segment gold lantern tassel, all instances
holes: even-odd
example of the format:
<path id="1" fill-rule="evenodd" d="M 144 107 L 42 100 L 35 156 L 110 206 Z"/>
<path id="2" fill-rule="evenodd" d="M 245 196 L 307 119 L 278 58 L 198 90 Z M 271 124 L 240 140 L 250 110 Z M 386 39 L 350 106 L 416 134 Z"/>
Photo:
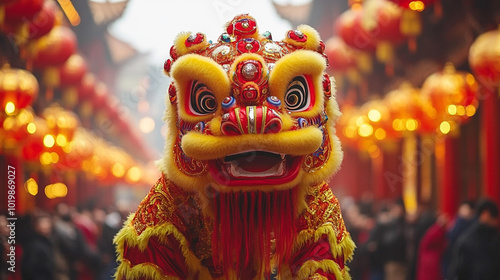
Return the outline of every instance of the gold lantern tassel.
<path id="1" fill-rule="evenodd" d="M 376 56 L 379 61 L 384 63 L 385 65 L 385 71 L 387 76 L 393 76 L 394 74 L 394 66 L 393 61 L 394 49 L 391 43 L 387 41 L 381 41 L 377 43 L 376 50 Z"/>
<path id="2" fill-rule="evenodd" d="M 359 52 L 357 52 L 355 57 L 357 69 L 358 68 L 361 72 L 366 73 L 371 73 L 373 69 L 373 65 L 371 55 L 368 54 L 368 53 L 361 51 Z"/>
<path id="3" fill-rule="evenodd" d="M 18 26 L 16 32 L 15 40 L 17 45 L 21 46 L 25 44 L 28 40 L 30 35 L 29 34 L 29 23 L 25 22 L 24 22 Z"/>
<path id="4" fill-rule="evenodd" d="M 0 5 L 0 27 L 3 26 L 5 19 L 5 7 L 4 5 Z"/>
<path id="5" fill-rule="evenodd" d="M 421 33 L 422 27 L 421 20 L 419 12 L 407 9 L 404 9 L 402 15 L 400 25 L 400 29 L 401 33 L 409 37 L 408 42 L 408 47 L 410 52 L 414 53 L 417 49 L 416 37 Z"/>
<path id="6" fill-rule="evenodd" d="M 422 154 L 423 160 L 422 158 L 421 175 L 421 191 L 420 196 L 423 202 L 430 202 L 432 195 L 432 156 L 435 149 L 434 145 L 435 145 L 434 141 L 431 135 L 427 134 L 424 134 L 421 139 L 422 139 Z"/>
<path id="7" fill-rule="evenodd" d="M 70 109 L 73 109 L 76 105 L 78 102 L 78 91 L 76 87 L 72 86 L 71 87 L 65 88 L 63 92 L 63 97 L 62 95 L 64 106 Z"/>
<path id="8" fill-rule="evenodd" d="M 404 137 L 403 144 L 403 165 L 404 163 L 403 172 L 403 197 L 404 203 L 407 213 L 411 215 L 417 213 L 418 204 L 417 199 L 417 192 L 416 188 L 417 182 L 417 162 L 416 164 L 417 142 L 416 137 L 414 133 L 410 133 Z"/>
<path id="9" fill-rule="evenodd" d="M 46 101 L 50 101 L 53 99 L 54 89 L 54 88 L 60 84 L 60 79 L 58 69 L 54 67 L 47 67 L 44 72 L 43 75 L 43 80 L 46 86 Z"/>
<path id="10" fill-rule="evenodd" d="M 33 59 L 35 56 L 37 51 L 36 47 L 36 43 L 33 41 L 28 41 L 26 45 L 26 51 L 25 55 L 26 65 L 26 70 L 32 72 L 33 68 Z"/>
<path id="11" fill-rule="evenodd" d="M 90 119 L 92 115 L 94 110 L 93 109 L 92 103 L 90 101 L 86 100 L 87 101 L 82 102 L 79 109 L 81 117 L 82 117 L 82 121 L 85 127 L 90 127 Z"/>

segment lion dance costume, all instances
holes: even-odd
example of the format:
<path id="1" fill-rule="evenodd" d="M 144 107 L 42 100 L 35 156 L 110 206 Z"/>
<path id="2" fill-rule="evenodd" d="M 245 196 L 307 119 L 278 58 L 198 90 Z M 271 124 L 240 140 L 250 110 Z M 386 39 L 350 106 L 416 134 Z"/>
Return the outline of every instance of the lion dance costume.
<path id="1" fill-rule="evenodd" d="M 324 45 L 315 29 L 304 24 L 288 32 L 282 41 L 273 41 L 270 32 L 259 33 L 256 21 L 250 15 L 239 15 L 226 25 L 226 30 L 214 44 L 201 33 L 180 33 L 170 51 L 171 58 L 165 62 L 165 72 L 174 79 L 170 86 L 165 119 L 168 129 L 164 156 L 160 163 L 162 176 L 141 203 L 136 213 L 131 215 L 115 239 L 120 264 L 115 275 L 119 279 L 350 279 L 346 262 L 351 258 L 355 246 L 346 230 L 338 201 L 325 181 L 337 170 L 342 158 L 340 143 L 335 134 L 334 123 L 340 114 L 329 76 L 324 72 L 328 62 L 324 53 Z"/>

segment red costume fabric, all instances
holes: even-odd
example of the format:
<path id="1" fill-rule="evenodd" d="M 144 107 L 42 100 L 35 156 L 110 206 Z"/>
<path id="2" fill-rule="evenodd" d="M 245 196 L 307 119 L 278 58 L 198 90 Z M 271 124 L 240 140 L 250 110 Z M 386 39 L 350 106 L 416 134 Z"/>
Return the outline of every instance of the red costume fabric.
<path id="1" fill-rule="evenodd" d="M 140 279 L 159 279 L 154 277 L 159 276 L 163 279 L 210 279 L 206 278 L 209 274 L 212 279 L 224 279 L 222 269 L 215 266 L 211 254 L 211 221 L 203 216 L 194 195 L 186 192 L 169 182 L 165 177 L 161 177 L 142 202 L 137 212 L 133 214 L 126 224 L 140 238 L 146 230 L 161 226 L 175 228 L 176 230 L 160 230 L 158 234 L 154 234 L 149 237 L 145 246 L 123 242 L 122 258 L 129 270 L 137 269 Z M 348 271 L 344 264 L 351 251 L 334 257 L 330 245 L 329 235 L 325 233 L 320 236 L 318 240 L 305 242 L 301 247 L 295 250 L 286 269 L 281 275 L 282 279 L 339 279 L 348 279 Z M 343 222 L 338 202 L 327 184 L 323 183 L 315 188 L 315 192 L 307 197 L 309 210 L 304 212 L 296 220 L 297 235 L 310 235 L 322 228 L 332 228 L 335 235 L 335 242 L 348 241 L 350 237 Z M 297 277 L 303 266 L 310 266 L 314 273 L 308 278 Z M 187 248 L 181 243 L 185 240 L 193 240 Z M 254 274 L 249 274 L 248 278 L 237 279 L 260 279 Z M 194 257 L 198 260 L 188 266 L 187 262 Z M 136 279 L 123 274 L 120 279 Z M 343 278 L 336 278 L 335 272 L 340 273 Z M 193 276 L 193 267 L 199 269 Z M 154 270 L 153 274 L 148 274 L 147 270 Z M 338 271 L 330 267 L 337 267 Z"/>

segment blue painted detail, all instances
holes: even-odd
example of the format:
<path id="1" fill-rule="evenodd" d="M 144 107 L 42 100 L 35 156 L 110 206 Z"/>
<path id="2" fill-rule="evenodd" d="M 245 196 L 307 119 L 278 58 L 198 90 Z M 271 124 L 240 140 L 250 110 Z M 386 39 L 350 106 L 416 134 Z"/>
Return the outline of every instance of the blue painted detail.
<path id="1" fill-rule="evenodd" d="M 224 99 L 221 104 L 223 110 L 228 110 L 234 106 L 236 101 L 234 97 L 230 96 L 225 98 Z"/>
<path id="2" fill-rule="evenodd" d="M 226 43 L 229 43 L 231 41 L 231 37 L 226 33 L 223 33 L 220 38 L 222 39 L 220 40 Z"/>
<path id="3" fill-rule="evenodd" d="M 300 128 L 303 128 L 308 126 L 309 125 L 308 121 L 304 118 L 298 118 L 297 121 Z"/>
<path id="4" fill-rule="evenodd" d="M 272 36 L 270 32 L 269 31 L 265 31 L 262 35 L 263 37 L 269 40 L 272 40 Z"/>
<path id="5" fill-rule="evenodd" d="M 194 127 L 194 129 L 192 130 L 199 132 L 203 132 L 205 128 L 205 123 L 203 122 L 198 122 Z"/>
<path id="6" fill-rule="evenodd" d="M 273 96 L 269 96 L 268 98 L 267 96 L 267 102 L 271 105 L 278 108 L 281 106 L 281 99 L 280 101 L 277 97 Z"/>

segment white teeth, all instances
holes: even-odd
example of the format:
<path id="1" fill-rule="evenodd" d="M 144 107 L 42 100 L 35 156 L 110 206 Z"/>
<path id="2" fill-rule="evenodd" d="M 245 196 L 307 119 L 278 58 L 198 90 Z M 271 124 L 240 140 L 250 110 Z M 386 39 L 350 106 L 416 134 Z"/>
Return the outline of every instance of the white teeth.
<path id="1" fill-rule="evenodd" d="M 282 160 L 284 160 L 286 155 L 284 154 L 280 154 Z"/>
<path id="2" fill-rule="evenodd" d="M 241 177 L 261 177 L 276 176 L 280 176 L 284 175 L 285 171 L 285 166 L 284 162 L 282 162 L 278 164 L 270 168 L 270 169 L 259 172 L 253 172 L 247 171 L 241 168 L 235 164 L 229 163 L 230 167 L 228 171 L 230 175 L 236 178 Z"/>

